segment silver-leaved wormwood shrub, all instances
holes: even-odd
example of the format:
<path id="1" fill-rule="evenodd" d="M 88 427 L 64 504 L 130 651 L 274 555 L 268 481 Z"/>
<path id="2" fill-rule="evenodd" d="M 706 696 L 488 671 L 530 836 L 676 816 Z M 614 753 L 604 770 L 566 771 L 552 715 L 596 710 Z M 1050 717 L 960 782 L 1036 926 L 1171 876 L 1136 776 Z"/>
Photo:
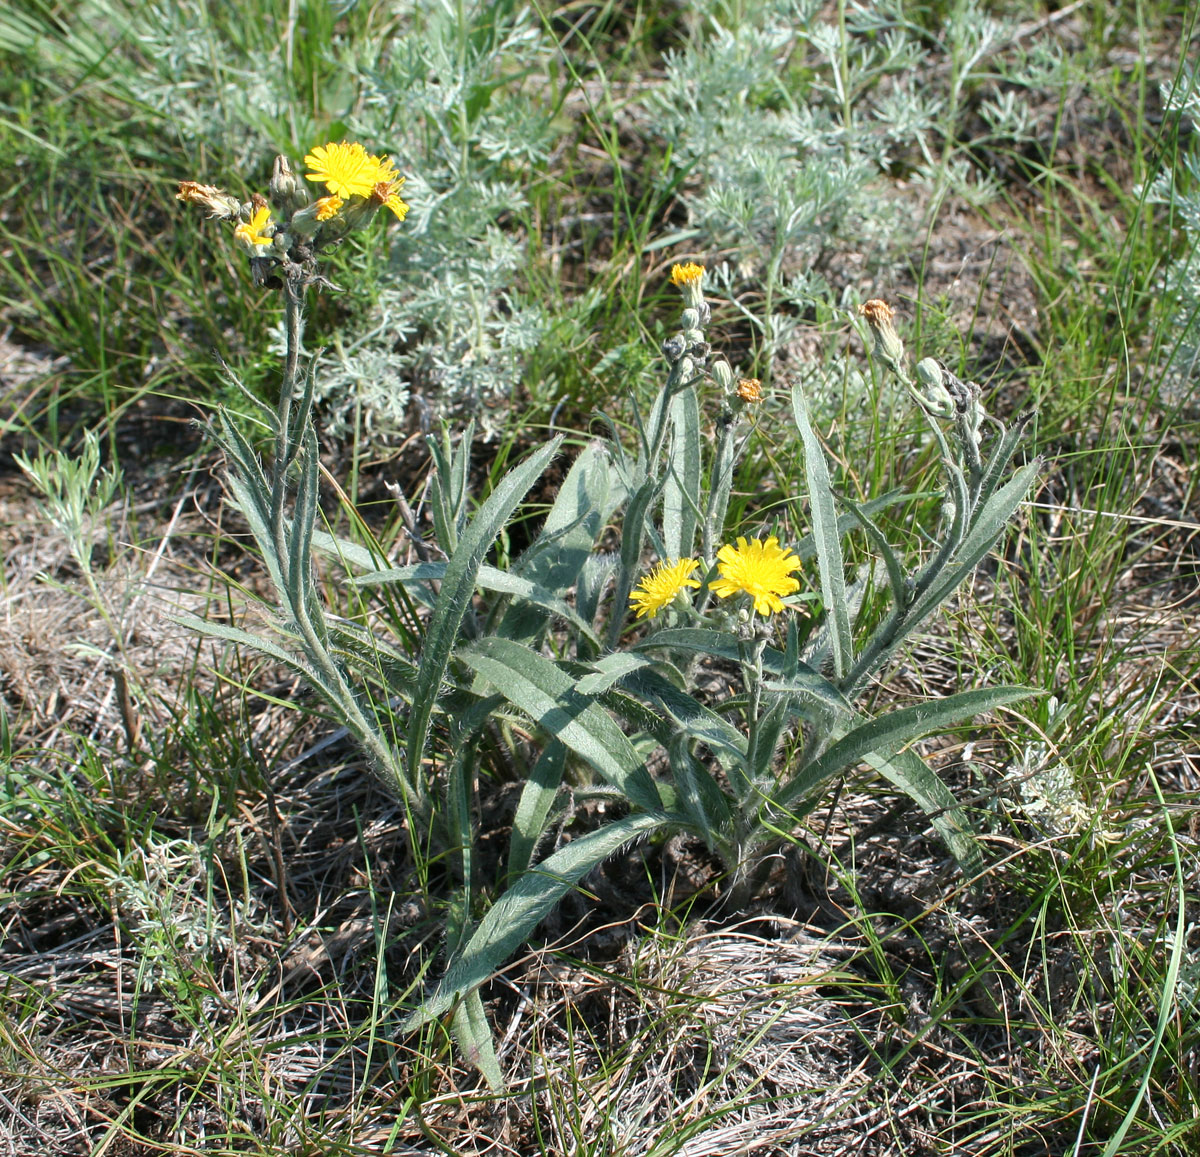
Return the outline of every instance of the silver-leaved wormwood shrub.
<path id="1" fill-rule="evenodd" d="M 644 97 L 651 123 L 671 151 L 663 179 L 679 183 L 688 221 L 677 237 L 698 251 L 719 251 L 728 256 L 710 274 L 710 290 L 736 308 L 757 333 L 757 363 L 765 379 L 812 309 L 825 316 L 839 302 L 819 268 L 843 250 L 881 277 L 912 262 L 916 204 L 889 191 L 896 168 L 923 191 L 920 213 L 935 214 L 949 193 L 970 203 L 989 203 L 999 194 L 998 182 L 973 156 L 990 148 L 1014 150 L 1035 139 L 1026 92 L 1063 89 L 1070 71 L 1054 44 L 1027 44 L 1014 21 L 995 16 L 975 2 L 953 5 L 938 33 L 938 55 L 902 0 L 830 6 L 818 0 L 759 0 L 733 8 L 724 0 L 702 0 L 689 7 L 689 33 L 684 48 L 667 52 L 664 80 Z M 978 130 L 959 140 L 966 97 L 978 97 Z"/>
<path id="2" fill-rule="evenodd" d="M 413 205 L 407 229 L 395 239 L 377 288 L 377 301 L 361 325 L 367 335 L 331 355 L 319 389 L 334 428 L 346 429 L 357 420 L 370 441 L 383 444 L 415 426 L 427 432 L 441 421 L 475 421 L 486 438 L 520 380 L 527 359 L 549 324 L 542 307 L 517 289 L 526 263 L 526 244 L 504 222 L 524 210 L 531 174 L 546 170 L 555 140 L 555 107 L 548 101 L 545 78 L 556 50 L 534 9 L 519 5 L 442 6 L 413 4 L 403 28 L 362 78 L 361 102 L 348 123 L 357 137 L 390 141 L 399 164 L 414 174 L 406 194 Z M 382 360 L 387 372 L 371 376 Z"/>
<path id="3" fill-rule="evenodd" d="M 242 12 L 169 0 L 146 6 L 127 0 L 85 0 L 72 11 L 79 29 L 70 46 L 82 54 L 75 67 L 91 84 L 99 77 L 154 130 L 183 145 L 191 156 L 218 156 L 230 172 L 242 173 L 271 152 L 305 146 L 333 126 L 333 136 L 392 143 L 392 157 L 411 174 L 405 197 L 413 208 L 407 230 L 393 239 L 369 304 L 364 303 L 345 332 L 324 333 L 317 393 L 330 433 L 353 434 L 379 448 L 439 422 L 475 419 L 486 435 L 518 382 L 530 352 L 542 338 L 548 322 L 541 306 L 518 289 L 526 263 L 525 241 L 506 223 L 524 210 L 531 174 L 545 171 L 557 135 L 544 81 L 558 51 L 536 10 L 529 5 L 396 3 L 382 8 L 331 3 L 302 6 L 289 22 L 246 20 Z M 52 35 L 42 35 L 49 53 L 58 44 Z M 277 336 L 286 348 L 286 321 Z M 62 51 L 49 62 L 63 66 Z M 31 20 L 30 38 L 41 35 Z"/>
<path id="4" fill-rule="evenodd" d="M 679 331 L 663 343 L 664 378 L 649 413 L 637 416 L 633 450 L 614 436 L 587 445 L 573 461 L 536 538 L 504 569 L 485 561 L 563 442 L 557 436 L 506 473 L 481 504 L 469 494 L 471 438 L 430 437 L 432 541 L 411 528 L 414 564 L 394 568 L 379 553 L 317 531 L 319 460 L 313 417 L 317 364 L 302 355 L 303 296 L 324 282 L 319 263 L 324 246 L 371 224 L 381 208 L 406 216 L 395 163 L 345 141 L 317 148 L 305 159 L 320 198 L 279 157 L 269 195 L 244 202 L 196 181 L 180 185 L 180 198 L 230 222 L 260 281 L 281 288 L 289 333 L 279 403 L 256 408 L 274 443 L 268 466 L 226 413 L 218 413 L 214 434 L 229 459 L 229 490 L 249 525 L 274 591 L 271 635 L 190 618 L 196 630 L 255 648 L 298 671 L 357 741 L 409 811 L 415 854 L 450 855 L 459 865 L 461 897 L 449 910 L 447 972 L 408 1019 L 411 1029 L 449 1012 L 458 1043 L 494 1086 L 502 1079 L 478 990 L 586 873 L 630 842 L 685 832 L 704 841 L 725 866 L 724 903 L 734 909 L 753 894 L 771 852 L 794 837 L 831 779 L 865 764 L 919 804 L 968 875 L 982 864 L 978 844 L 954 795 L 912 748 L 913 741 L 1029 694 L 1015 686 L 966 690 L 935 701 L 871 713 L 862 701 L 915 632 L 971 574 L 997 541 L 1037 473 L 1037 462 L 1009 471 L 1027 421 L 1007 428 L 984 412 L 978 388 L 927 358 L 911 372 L 887 304 L 871 301 L 861 309 L 875 336 L 876 355 L 920 410 L 940 454 L 946 491 L 927 557 L 909 568 L 886 537 L 877 516 L 909 496 L 891 492 L 858 504 L 836 494 L 801 384 L 779 399 L 754 379 L 738 379 L 705 339 L 704 269 L 690 262 L 671 271 L 683 299 Z M 788 546 L 774 533 L 725 541 L 725 518 L 738 457 L 754 448 L 754 412 L 778 400 L 789 406 L 802 452 L 811 532 Z M 511 765 L 526 768 L 501 884 L 495 889 L 477 871 L 477 790 L 498 736 L 505 737 Z M 343 566 L 362 591 L 398 592 L 423 614 L 417 654 L 370 622 L 328 613 L 314 580 L 317 552 Z M 618 818 L 568 841 L 564 818 L 586 799 L 604 799 Z M 875 560 L 848 579 L 842 541 L 852 532 L 863 535 Z M 702 692 L 715 665 L 737 671 L 732 694 Z M 889 610 L 861 621 L 857 613 L 870 587 L 883 587 Z M 622 526 L 618 549 L 602 549 L 614 522 Z"/>
<path id="5" fill-rule="evenodd" d="M 1179 150 L 1174 168 L 1164 167 L 1146 190 L 1147 200 L 1170 207 L 1182 228 L 1186 242 L 1179 255 L 1167 266 L 1162 287 L 1173 307 L 1175 324 L 1172 331 L 1172 347 L 1166 351 L 1168 396 L 1174 402 L 1185 403 L 1194 399 L 1200 377 L 1200 148 L 1196 128 L 1200 123 L 1200 67 L 1183 68 L 1174 82 L 1162 86 L 1164 113 L 1191 126 L 1187 147 Z"/>

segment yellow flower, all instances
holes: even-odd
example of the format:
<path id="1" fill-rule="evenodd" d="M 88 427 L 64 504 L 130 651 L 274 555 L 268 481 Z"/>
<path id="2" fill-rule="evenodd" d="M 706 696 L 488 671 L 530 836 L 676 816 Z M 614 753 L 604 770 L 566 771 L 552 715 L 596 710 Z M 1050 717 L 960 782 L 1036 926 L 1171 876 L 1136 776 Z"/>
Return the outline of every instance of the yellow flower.
<path id="1" fill-rule="evenodd" d="M 335 217 L 344 204 L 343 198 L 335 195 L 331 195 L 318 199 L 315 203 L 316 219 L 323 222 Z"/>
<path id="2" fill-rule="evenodd" d="M 392 178 L 378 181 L 373 188 L 370 200 L 376 205 L 388 208 L 394 213 L 399 220 L 403 221 L 408 211 L 409 206 L 400 198 L 399 191 L 405 182 L 405 178 L 392 176 Z"/>
<path id="3" fill-rule="evenodd" d="M 379 178 L 381 162 L 379 158 L 369 155 L 360 143 L 343 142 L 318 146 L 305 156 L 305 163 L 310 170 L 305 179 L 316 182 L 323 182 L 330 193 L 344 199 L 354 196 L 368 197 Z"/>
<path id="4" fill-rule="evenodd" d="M 392 160 L 385 156 L 381 157 L 372 155 L 369 159 L 375 166 L 375 183 L 386 182 L 394 182 L 398 179 L 403 182 L 398 173 Z"/>
<path id="5" fill-rule="evenodd" d="M 268 246 L 272 244 L 272 235 L 265 235 L 264 231 L 270 223 L 270 209 L 265 203 L 256 208 L 249 222 L 239 224 L 234 231 L 235 240 L 240 242 L 253 253 L 255 247 Z"/>
<path id="6" fill-rule="evenodd" d="M 669 562 L 662 562 L 647 575 L 631 594 L 630 601 L 631 608 L 637 608 L 636 618 L 656 616 L 659 610 L 671 603 L 685 587 L 700 588 L 700 582 L 689 577 L 699 565 L 698 560 L 687 558 Z"/>
<path id="7" fill-rule="evenodd" d="M 694 263 L 690 262 L 683 264 L 673 264 L 670 279 L 674 286 L 682 288 L 686 286 L 698 285 L 702 279 L 704 272 L 704 267 Z"/>
<path id="8" fill-rule="evenodd" d="M 789 550 L 780 548 L 777 537 L 771 536 L 765 541 L 738 537 L 737 546 L 725 545 L 717 552 L 719 580 L 711 584 L 711 589 L 718 597 L 726 598 L 738 593 L 745 593 L 753 599 L 754 612 L 763 616 L 785 609 L 780 597 L 799 591 L 800 582 L 789 574 L 800 567 L 800 559 Z"/>

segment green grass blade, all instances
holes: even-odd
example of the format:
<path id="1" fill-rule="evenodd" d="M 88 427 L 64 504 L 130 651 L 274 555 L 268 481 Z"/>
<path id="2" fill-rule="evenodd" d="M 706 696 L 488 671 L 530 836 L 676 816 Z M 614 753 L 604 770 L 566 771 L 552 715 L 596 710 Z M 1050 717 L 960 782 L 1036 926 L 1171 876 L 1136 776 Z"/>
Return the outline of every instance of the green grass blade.
<path id="1" fill-rule="evenodd" d="M 426 632 L 408 732 L 407 751 L 408 773 L 413 782 L 418 782 L 430 718 L 465 614 L 470 604 L 483 558 L 513 511 L 557 451 L 561 442 L 561 435 L 536 452 L 507 475 L 481 507 L 462 534 L 457 549 L 447 565 L 440 593 Z"/>
<path id="2" fill-rule="evenodd" d="M 1155 1031 L 1138 1089 L 1120 1125 L 1109 1140 L 1101 1157 L 1118 1157 L 1125 1137 L 1136 1119 L 1153 1077 L 1155 1064 L 1168 1026 L 1173 1016 L 1182 1016 L 1181 1001 L 1172 997 L 1179 992 L 1179 981 L 1187 939 L 1188 924 L 1187 920 L 1188 898 L 1178 839 L 1173 837 L 1170 841 L 1174 871 L 1174 886 L 1177 910 L 1174 932 L 1171 938 L 1171 954 L 1163 981 Z M 1157 778 L 1152 772 L 1150 779 L 1168 831 L 1172 830 L 1172 819 Z"/>
<path id="3" fill-rule="evenodd" d="M 810 423 L 802 385 L 798 379 L 792 387 L 793 415 L 804 446 L 805 471 L 821 585 L 822 598 L 831 626 L 830 638 L 836 678 L 841 679 L 851 667 L 853 660 L 853 647 L 844 572 L 844 565 L 837 514 L 824 451 Z"/>
<path id="4" fill-rule="evenodd" d="M 448 1010 L 463 996 L 479 988 L 498 966 L 527 940 L 540 922 L 585 875 L 635 837 L 644 836 L 663 826 L 667 819 L 660 813 L 631 815 L 576 839 L 530 870 L 493 905 L 461 952 L 457 954 L 434 993 L 404 1024 L 404 1031 L 412 1031 Z"/>

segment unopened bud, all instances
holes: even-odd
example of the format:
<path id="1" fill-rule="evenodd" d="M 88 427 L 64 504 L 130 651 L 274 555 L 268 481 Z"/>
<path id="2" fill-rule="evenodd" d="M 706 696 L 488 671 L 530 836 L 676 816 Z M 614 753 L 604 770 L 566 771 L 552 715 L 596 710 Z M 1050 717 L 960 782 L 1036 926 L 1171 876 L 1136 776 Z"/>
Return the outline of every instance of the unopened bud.
<path id="1" fill-rule="evenodd" d="M 722 393 L 728 393 L 733 385 L 733 374 L 728 362 L 722 358 L 714 363 L 711 370 L 714 381 Z"/>
<path id="2" fill-rule="evenodd" d="M 279 154 L 274 160 L 273 173 L 269 186 L 270 197 L 284 214 L 289 214 L 307 205 L 309 199 L 307 193 L 295 176 L 286 157 Z"/>
<path id="3" fill-rule="evenodd" d="M 931 414 L 944 418 L 951 417 L 955 411 L 955 403 L 947 386 L 946 373 L 938 359 L 927 357 L 918 362 L 915 368 L 915 374 L 927 403 L 926 408 Z"/>
<path id="4" fill-rule="evenodd" d="M 683 310 L 681 317 L 681 325 L 684 330 L 698 330 L 700 325 L 700 316 L 698 310 L 691 308 L 687 308 Z"/>

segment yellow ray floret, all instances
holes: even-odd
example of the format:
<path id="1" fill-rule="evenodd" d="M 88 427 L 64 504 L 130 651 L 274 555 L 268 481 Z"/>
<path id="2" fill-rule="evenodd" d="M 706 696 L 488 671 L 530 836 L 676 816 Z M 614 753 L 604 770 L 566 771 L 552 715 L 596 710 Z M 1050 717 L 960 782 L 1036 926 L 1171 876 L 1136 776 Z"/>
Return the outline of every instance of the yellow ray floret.
<path id="1" fill-rule="evenodd" d="M 382 179 L 376 183 L 372 191 L 371 198 L 372 202 L 393 212 L 400 221 L 404 220 L 410 206 L 400 198 L 399 191 L 405 183 L 405 178 L 395 176 L 393 170 L 393 176 L 389 179 Z"/>
<path id="2" fill-rule="evenodd" d="M 272 244 L 272 235 L 265 235 L 264 231 L 270 222 L 270 209 L 263 204 L 255 210 L 249 222 L 239 224 L 234 231 L 235 239 L 251 246 L 268 246 Z"/>
<path id="3" fill-rule="evenodd" d="M 696 559 L 685 558 L 670 562 L 661 563 L 649 573 L 633 591 L 630 598 L 630 606 L 637 609 L 636 619 L 645 616 L 654 617 L 664 607 L 671 603 L 684 588 L 700 588 L 700 582 L 689 577 L 700 564 Z"/>
<path id="4" fill-rule="evenodd" d="M 673 285 L 681 288 L 687 285 L 698 285 L 704 274 L 704 267 L 692 262 L 681 264 L 674 264 L 671 271 L 670 280 Z"/>
<path id="5" fill-rule="evenodd" d="M 379 178 L 381 163 L 379 158 L 369 155 L 360 143 L 344 141 L 340 143 L 316 146 L 304 158 L 309 170 L 305 179 L 324 183 L 330 193 L 343 199 L 355 196 L 368 197 Z"/>
<path id="6" fill-rule="evenodd" d="M 789 550 L 780 548 L 777 537 L 771 536 L 765 541 L 738 537 L 736 546 L 724 545 L 717 554 L 719 579 L 711 584 L 711 589 L 718 597 L 725 598 L 744 592 L 752 598 L 754 612 L 764 616 L 785 609 L 781 597 L 797 592 L 801 583 L 790 574 L 799 568 L 801 560 Z"/>

